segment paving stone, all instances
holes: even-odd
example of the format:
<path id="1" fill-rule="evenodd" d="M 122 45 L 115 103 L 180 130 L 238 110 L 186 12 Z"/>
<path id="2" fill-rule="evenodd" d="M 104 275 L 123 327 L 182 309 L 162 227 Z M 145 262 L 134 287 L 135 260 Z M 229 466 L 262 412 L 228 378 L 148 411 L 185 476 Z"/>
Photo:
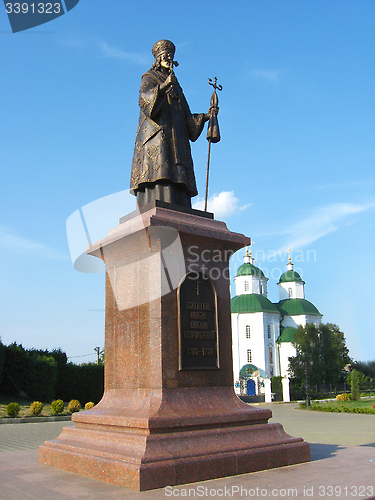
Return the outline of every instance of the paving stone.
<path id="1" fill-rule="evenodd" d="M 9 424 L 0 427 L 0 500 L 49 500 L 56 497 L 62 500 L 69 499 L 109 500 L 113 499 L 130 500 L 157 500 L 182 497 L 199 498 L 251 498 L 295 499 L 299 500 L 328 498 L 349 499 L 375 499 L 375 415 L 333 414 L 300 411 L 295 404 L 267 405 L 273 412 L 273 421 L 282 423 L 286 431 L 292 435 L 302 437 L 311 443 L 311 462 L 282 468 L 218 479 L 165 489 L 154 490 L 140 493 L 124 488 L 39 464 L 37 447 L 47 439 L 53 439 L 59 435 L 63 426 L 73 424 L 69 422 L 54 422 L 18 425 Z"/>

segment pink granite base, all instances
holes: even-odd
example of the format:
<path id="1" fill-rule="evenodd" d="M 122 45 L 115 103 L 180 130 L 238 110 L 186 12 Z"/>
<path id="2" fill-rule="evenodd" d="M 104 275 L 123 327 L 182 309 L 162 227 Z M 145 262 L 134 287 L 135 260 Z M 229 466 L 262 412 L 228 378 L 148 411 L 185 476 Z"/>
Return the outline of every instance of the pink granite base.
<path id="1" fill-rule="evenodd" d="M 39 448 L 39 459 L 41 463 L 142 491 L 289 465 L 310 460 L 309 445 L 300 438 L 293 438 L 286 434 L 280 424 L 267 424 L 271 414 L 269 410 L 250 407 L 238 399 L 233 390 L 232 348 L 228 270 L 229 251 L 235 251 L 249 243 L 249 238 L 229 231 L 223 222 L 157 207 L 125 222 L 110 232 L 108 237 L 90 247 L 90 254 L 104 258 L 107 270 L 106 293 L 105 388 L 103 399 L 93 409 L 72 415 L 77 427 L 66 427 L 56 440 L 47 442 Z M 162 244 L 154 230 L 161 227 L 173 228 L 179 236 L 187 270 L 192 263 L 195 270 L 206 273 L 215 267 L 215 272 L 219 277 L 213 282 L 217 298 L 219 349 L 219 369 L 183 370 L 179 368 L 178 295 L 176 288 L 161 296 L 154 292 L 165 285 L 164 260 L 159 258 Z M 168 254 L 169 269 L 177 269 L 182 263 Z M 218 251 L 224 256 L 221 262 L 217 260 Z M 134 297 L 140 297 L 139 305 L 134 304 Z M 118 267 L 125 262 L 127 267 Z"/>
<path id="2" fill-rule="evenodd" d="M 73 416 L 77 428 L 65 427 L 58 439 L 46 443 L 39 448 L 39 462 L 141 491 L 167 486 L 183 484 L 295 464 L 311 460 L 309 445 L 300 438 L 293 438 L 287 435 L 280 424 L 267 424 L 272 412 L 251 407 L 241 402 L 230 388 L 208 389 L 165 389 L 162 394 L 148 394 L 141 392 L 123 391 L 124 411 L 113 407 L 113 394 L 107 394 L 96 408 Z M 155 398 L 161 403 L 158 409 L 153 407 L 150 399 Z M 132 412 L 129 407 L 133 402 L 134 407 Z"/>

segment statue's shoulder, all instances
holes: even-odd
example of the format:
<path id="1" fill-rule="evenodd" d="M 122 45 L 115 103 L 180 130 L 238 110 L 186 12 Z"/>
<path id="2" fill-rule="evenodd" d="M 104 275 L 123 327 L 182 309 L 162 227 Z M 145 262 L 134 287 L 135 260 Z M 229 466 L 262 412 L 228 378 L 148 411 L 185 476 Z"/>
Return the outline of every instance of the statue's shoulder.
<path id="1" fill-rule="evenodd" d="M 160 73 L 160 72 L 155 70 L 151 68 L 147 72 L 142 75 L 142 84 L 148 84 L 152 83 L 156 85 L 160 84 L 165 80 L 165 76 Z"/>

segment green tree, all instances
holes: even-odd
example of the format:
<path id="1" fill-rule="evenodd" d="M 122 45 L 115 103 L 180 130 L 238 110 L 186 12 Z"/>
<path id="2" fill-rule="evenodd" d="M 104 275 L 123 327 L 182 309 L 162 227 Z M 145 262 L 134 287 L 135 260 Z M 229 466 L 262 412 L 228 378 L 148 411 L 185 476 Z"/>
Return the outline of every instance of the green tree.
<path id="1" fill-rule="evenodd" d="M 63 380 L 64 382 L 56 392 L 56 396 L 64 401 L 68 401 L 72 399 L 76 399 L 80 401 L 93 401 L 94 403 L 98 403 L 102 397 L 104 389 L 104 366 L 96 363 L 90 363 L 78 365 L 72 363 L 68 363 L 64 366 L 63 373 Z"/>
<path id="2" fill-rule="evenodd" d="M 319 337 L 317 329 L 314 324 L 307 324 L 306 327 L 299 326 L 294 337 L 295 342 L 293 344 L 296 349 L 296 356 L 289 358 L 289 370 L 293 379 L 300 385 L 304 384 L 307 376 L 310 383 L 320 383 L 321 379 L 321 364 L 319 358 L 319 352 L 317 346 L 319 341 Z"/>
<path id="3" fill-rule="evenodd" d="M 349 349 L 347 348 L 344 333 L 340 331 L 339 326 L 328 323 L 320 325 L 320 346 L 321 354 L 320 358 L 322 362 L 323 383 L 335 383 L 344 379 L 344 367 L 352 361 L 349 355 Z"/>
<path id="4" fill-rule="evenodd" d="M 297 353 L 295 357 L 289 358 L 291 375 L 299 384 L 304 384 L 307 376 L 309 384 L 319 385 L 338 382 L 342 376 L 344 367 L 351 361 L 349 357 L 349 351 L 346 346 L 344 334 L 340 330 L 338 326 L 330 323 L 316 326 L 308 323 L 305 327 L 299 326 L 295 334 L 295 340 L 294 345 Z"/>
<path id="5" fill-rule="evenodd" d="M 5 347 L 2 343 L 0 337 L 0 386 L 3 373 L 3 369 L 5 360 Z"/>
<path id="6" fill-rule="evenodd" d="M 104 365 L 105 359 L 105 351 L 103 348 L 99 353 L 99 363 L 97 364 L 101 365 Z"/>
<path id="7" fill-rule="evenodd" d="M 358 380 L 358 385 L 361 386 L 365 385 L 367 383 L 368 379 L 365 374 L 360 371 L 356 369 L 353 369 L 351 372 L 347 373 L 346 378 L 346 383 L 351 386 L 352 380 L 352 375 L 354 371 L 356 372 Z"/>
<path id="8" fill-rule="evenodd" d="M 370 379 L 375 380 L 375 360 L 372 361 L 364 362 L 357 361 L 352 364 L 352 368 L 356 369 L 357 371 L 361 372 L 367 377 Z M 361 379 L 360 382 L 361 384 Z"/>
<path id="9" fill-rule="evenodd" d="M 16 395 L 22 393 L 33 400 L 38 400 L 47 401 L 54 398 L 58 364 L 53 353 L 41 350 L 23 348 L 22 344 L 18 345 L 15 342 L 3 348 L 5 355 L 3 376 L 0 382 L 0 392 L 9 395 Z"/>

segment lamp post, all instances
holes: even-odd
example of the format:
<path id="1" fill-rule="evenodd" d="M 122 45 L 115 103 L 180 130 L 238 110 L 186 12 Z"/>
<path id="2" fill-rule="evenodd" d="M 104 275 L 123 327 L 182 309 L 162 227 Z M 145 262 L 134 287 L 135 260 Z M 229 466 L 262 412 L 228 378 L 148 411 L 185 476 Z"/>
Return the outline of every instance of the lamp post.
<path id="1" fill-rule="evenodd" d="M 305 375 L 306 395 L 306 408 L 308 409 L 310 406 L 310 401 L 308 385 L 308 367 L 313 365 L 313 361 L 312 360 L 308 361 L 307 360 L 305 361 L 300 361 L 299 363 L 300 367 L 304 369 Z"/>
<path id="2" fill-rule="evenodd" d="M 307 364 L 305 364 L 305 375 L 306 393 L 306 408 L 308 409 L 310 406 L 310 400 L 308 390 L 308 379 L 307 368 Z"/>

